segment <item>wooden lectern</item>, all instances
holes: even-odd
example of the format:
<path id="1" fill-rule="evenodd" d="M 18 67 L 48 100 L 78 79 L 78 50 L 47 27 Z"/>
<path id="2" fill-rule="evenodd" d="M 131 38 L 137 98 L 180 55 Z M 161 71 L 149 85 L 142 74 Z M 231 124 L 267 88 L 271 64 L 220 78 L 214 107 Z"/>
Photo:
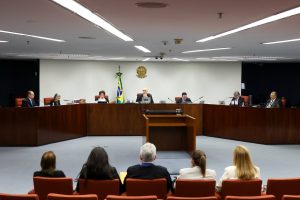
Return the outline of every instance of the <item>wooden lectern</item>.
<path id="1" fill-rule="evenodd" d="M 157 148 L 157 150 L 162 151 L 186 151 L 190 153 L 195 150 L 196 146 L 196 137 L 195 118 L 185 114 L 181 115 L 150 115 L 144 114 L 146 135 L 146 142 L 150 142 L 154 144 Z"/>

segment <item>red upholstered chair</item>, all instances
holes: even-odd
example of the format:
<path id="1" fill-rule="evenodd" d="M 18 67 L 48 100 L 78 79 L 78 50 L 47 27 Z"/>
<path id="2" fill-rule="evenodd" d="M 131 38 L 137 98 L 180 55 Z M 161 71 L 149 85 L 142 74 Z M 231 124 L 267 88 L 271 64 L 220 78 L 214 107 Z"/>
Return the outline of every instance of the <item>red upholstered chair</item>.
<path id="1" fill-rule="evenodd" d="M 107 195 L 118 195 L 120 194 L 119 185 L 119 181 L 118 179 L 112 180 L 91 180 L 79 179 L 79 194 L 95 194 L 97 195 L 99 200 L 103 200 L 105 199 Z"/>
<path id="2" fill-rule="evenodd" d="M 96 200 L 98 199 L 96 194 L 80 195 L 65 195 L 61 194 L 49 193 L 47 199 L 50 200 Z"/>
<path id="3" fill-rule="evenodd" d="M 244 100 L 244 106 L 247 107 L 249 106 L 249 96 L 241 96 Z"/>
<path id="4" fill-rule="evenodd" d="M 168 196 L 167 200 L 217 200 L 216 196 L 202 197 L 182 197 L 172 196 Z"/>
<path id="5" fill-rule="evenodd" d="M 261 195 L 262 184 L 262 180 L 258 179 L 248 180 L 234 180 L 230 179 L 232 180 L 224 180 L 222 183 L 222 185 L 221 192 L 217 194 L 219 199 L 225 199 L 226 196 L 257 196 Z"/>
<path id="6" fill-rule="evenodd" d="M 0 200 L 39 200 L 38 195 L 34 194 L 6 194 L 0 193 Z"/>
<path id="7" fill-rule="evenodd" d="M 282 198 L 282 200 L 300 200 L 300 195 L 283 195 Z"/>
<path id="8" fill-rule="evenodd" d="M 51 101 L 53 101 L 54 98 L 52 97 L 48 97 L 44 98 L 44 105 L 50 105 Z"/>
<path id="9" fill-rule="evenodd" d="M 281 106 L 282 108 L 286 108 L 286 103 L 287 101 L 285 97 L 281 97 Z"/>
<path id="10" fill-rule="evenodd" d="M 175 96 L 175 102 L 178 102 L 180 98 L 181 100 L 182 97 L 181 96 L 177 96 L 176 98 Z"/>
<path id="11" fill-rule="evenodd" d="M 51 178 L 39 177 L 35 177 L 33 178 L 34 186 L 34 192 L 38 195 L 40 200 L 47 200 L 47 195 L 50 193 L 65 194 L 69 195 L 73 194 L 73 184 L 72 178 Z"/>
<path id="12" fill-rule="evenodd" d="M 108 195 L 106 199 L 109 200 L 157 200 L 157 196 L 153 195 L 143 196 L 122 196 L 112 195 Z"/>
<path id="13" fill-rule="evenodd" d="M 26 98 L 15 98 L 15 107 L 22 107 L 22 101 Z"/>
<path id="14" fill-rule="evenodd" d="M 268 179 L 267 186 L 266 194 L 270 194 L 275 196 L 277 200 L 281 200 L 282 196 L 285 195 L 300 195 L 300 178 L 289 178 L 285 179 Z"/>
<path id="15" fill-rule="evenodd" d="M 276 199 L 274 195 L 262 195 L 258 196 L 226 196 L 225 200 L 276 200 Z"/>
<path id="16" fill-rule="evenodd" d="M 215 189 L 216 181 L 212 179 L 189 180 L 187 180 L 189 179 L 179 179 L 176 181 L 175 196 L 186 197 L 203 197 L 214 196 L 215 194 Z"/>
<path id="17" fill-rule="evenodd" d="M 126 180 L 126 194 L 129 196 L 138 196 L 155 195 L 160 199 L 165 199 L 167 195 L 168 192 L 167 187 L 167 182 L 165 178 L 154 179 L 148 180 L 150 179 L 137 179 L 129 178 L 127 179 Z"/>

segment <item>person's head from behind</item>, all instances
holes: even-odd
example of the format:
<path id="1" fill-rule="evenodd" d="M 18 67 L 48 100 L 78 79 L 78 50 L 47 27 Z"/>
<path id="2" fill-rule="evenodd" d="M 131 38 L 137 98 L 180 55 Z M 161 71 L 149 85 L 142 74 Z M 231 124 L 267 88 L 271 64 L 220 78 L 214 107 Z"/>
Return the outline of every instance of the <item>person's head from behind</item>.
<path id="1" fill-rule="evenodd" d="M 87 177 L 89 175 L 99 175 L 104 174 L 108 176 L 108 178 L 112 178 L 112 174 L 111 167 L 109 163 L 108 155 L 104 148 L 100 147 L 96 147 L 94 148 L 93 148 L 89 155 L 84 167 L 85 170 L 83 171 L 84 175 L 84 177 Z"/>
<path id="2" fill-rule="evenodd" d="M 270 99 L 273 100 L 277 98 L 277 92 L 276 91 L 272 91 L 270 94 Z"/>
<path id="3" fill-rule="evenodd" d="M 54 153 L 55 152 L 50 151 L 46 151 L 48 152 L 45 152 L 42 156 L 40 164 L 41 166 L 42 171 L 43 171 L 50 174 L 54 174 L 56 167 L 56 157 Z"/>
<path id="4" fill-rule="evenodd" d="M 53 99 L 55 100 L 53 101 L 60 101 L 61 97 L 61 95 L 60 95 L 57 93 L 55 94 Z"/>
<path id="5" fill-rule="evenodd" d="M 186 92 L 182 92 L 182 99 L 186 100 L 187 98 L 187 93 Z"/>
<path id="6" fill-rule="evenodd" d="M 235 91 L 234 94 L 234 98 L 237 99 L 241 96 L 240 95 L 239 91 Z"/>
<path id="7" fill-rule="evenodd" d="M 145 143 L 142 147 L 141 145 L 140 152 L 140 158 L 142 162 L 153 162 L 156 158 L 156 148 L 154 144 L 150 143 Z"/>
<path id="8" fill-rule="evenodd" d="M 256 169 L 252 161 L 249 150 L 244 146 L 240 145 L 238 145 L 234 150 L 233 160 L 233 164 L 236 166 L 236 174 L 239 179 L 246 180 L 253 179 L 255 178 L 256 170 Z"/>
<path id="9" fill-rule="evenodd" d="M 200 167 L 201 172 L 204 178 L 206 174 L 206 155 L 203 151 L 199 150 L 197 150 L 192 153 L 192 165 L 193 167 L 197 166 Z"/>
<path id="10" fill-rule="evenodd" d="M 102 90 L 100 91 L 99 92 L 99 98 L 104 99 L 105 97 L 105 92 L 106 91 Z"/>
<path id="11" fill-rule="evenodd" d="M 35 95 L 33 91 L 29 90 L 28 92 L 27 90 L 27 97 L 32 100 L 33 98 L 34 100 Z"/>

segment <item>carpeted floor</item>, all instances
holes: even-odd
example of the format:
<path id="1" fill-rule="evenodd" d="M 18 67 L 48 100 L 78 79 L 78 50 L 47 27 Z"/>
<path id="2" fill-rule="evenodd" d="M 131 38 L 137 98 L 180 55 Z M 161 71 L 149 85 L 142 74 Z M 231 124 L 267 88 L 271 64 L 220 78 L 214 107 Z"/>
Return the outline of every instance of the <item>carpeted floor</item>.
<path id="1" fill-rule="evenodd" d="M 139 149 L 143 142 L 143 137 L 131 137 L 123 136 L 121 137 L 87 137 L 36 147 L 0 147 L 0 192 L 9 193 L 27 193 L 32 187 L 32 176 L 33 172 L 40 169 L 40 159 L 43 152 L 50 150 L 55 151 L 57 158 L 57 168 L 63 170 L 67 176 L 76 178 L 91 149 L 96 146 L 101 146 L 105 148 L 109 155 L 111 164 L 116 167 L 118 171 L 126 171 L 127 167 L 139 163 Z M 208 162 L 207 168 L 213 169 L 217 171 L 217 178 L 219 179 L 223 172 L 224 168 L 232 163 L 232 151 L 236 145 L 241 144 L 245 145 L 250 149 L 254 162 L 261 170 L 262 179 L 265 185 L 268 178 L 285 177 L 300 177 L 300 145 L 262 145 L 237 141 L 201 136 L 197 138 L 197 148 L 206 151 Z M 176 175 L 181 167 L 190 167 L 190 158 L 188 154 L 184 152 L 158 152 L 156 164 L 166 166 L 172 175 Z"/>

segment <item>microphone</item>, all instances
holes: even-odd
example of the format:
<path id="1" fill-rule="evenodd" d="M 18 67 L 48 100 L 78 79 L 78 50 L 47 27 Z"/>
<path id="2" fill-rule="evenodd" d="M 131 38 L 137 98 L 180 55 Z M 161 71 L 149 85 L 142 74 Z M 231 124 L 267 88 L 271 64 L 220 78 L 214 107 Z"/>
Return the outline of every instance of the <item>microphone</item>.
<path id="1" fill-rule="evenodd" d="M 205 96 L 202 96 L 197 99 L 191 102 L 195 102 L 200 100 Z"/>
<path id="2" fill-rule="evenodd" d="M 168 100 L 169 100 L 174 103 L 176 102 L 171 99 L 169 97 Z"/>

